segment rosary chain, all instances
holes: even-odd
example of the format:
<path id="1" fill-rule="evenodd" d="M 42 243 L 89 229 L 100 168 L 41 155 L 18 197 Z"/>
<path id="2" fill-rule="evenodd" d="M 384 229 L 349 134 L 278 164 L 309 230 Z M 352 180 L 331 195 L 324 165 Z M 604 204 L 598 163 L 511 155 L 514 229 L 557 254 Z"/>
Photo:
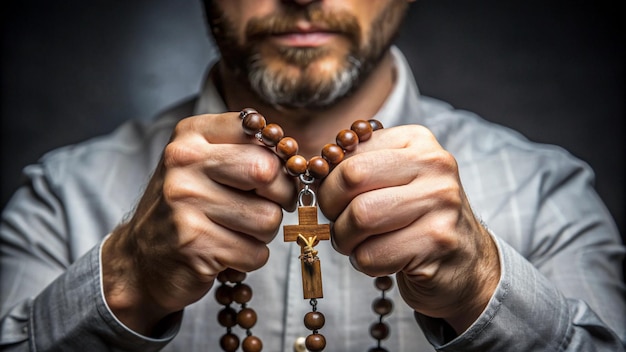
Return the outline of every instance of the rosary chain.
<path id="1" fill-rule="evenodd" d="M 295 139 L 285 136 L 282 128 L 276 124 L 267 124 L 265 118 L 254 109 L 246 108 L 240 112 L 244 133 L 255 138 L 268 147 L 274 147 L 277 155 L 285 161 L 285 168 L 288 174 L 298 178 L 304 186 L 299 194 L 298 203 L 300 207 L 304 206 L 304 196 L 311 196 L 311 206 L 316 206 L 316 194 L 310 187 L 314 182 L 327 176 L 332 168 L 340 163 L 348 152 L 354 151 L 359 143 L 371 138 L 373 131 L 383 128 L 381 122 L 375 119 L 355 121 L 350 128 L 339 132 L 336 137 L 335 144 L 329 143 L 322 148 L 321 156 L 315 156 L 308 160 L 298 154 L 299 148 Z M 252 289 L 243 282 L 247 274 L 231 269 L 227 269 L 218 275 L 218 280 L 222 284 L 216 289 L 215 296 L 217 302 L 225 306 L 218 314 L 218 322 L 227 329 L 220 341 L 221 349 L 227 352 L 236 351 L 239 347 L 239 338 L 231 330 L 236 324 L 247 331 L 241 346 L 244 352 L 258 352 L 262 350 L 262 340 L 252 334 L 250 329 L 256 324 L 257 316 L 255 311 L 247 306 L 252 296 Z M 380 341 L 388 336 L 389 329 L 381 318 L 391 312 L 391 301 L 385 298 L 385 290 L 391 288 L 391 277 L 376 278 L 376 285 L 382 292 L 382 296 L 373 303 L 374 310 L 380 315 L 379 322 L 372 325 L 369 333 L 378 340 L 378 346 L 370 350 L 384 352 Z M 312 352 L 322 351 L 326 346 L 325 337 L 318 332 L 325 325 L 325 316 L 317 310 L 317 299 L 313 298 L 309 301 L 312 308 L 304 317 L 304 326 L 313 332 L 305 340 L 306 348 Z M 231 305 L 234 301 L 241 305 L 238 313 Z M 388 311 L 379 307 L 389 307 Z"/>

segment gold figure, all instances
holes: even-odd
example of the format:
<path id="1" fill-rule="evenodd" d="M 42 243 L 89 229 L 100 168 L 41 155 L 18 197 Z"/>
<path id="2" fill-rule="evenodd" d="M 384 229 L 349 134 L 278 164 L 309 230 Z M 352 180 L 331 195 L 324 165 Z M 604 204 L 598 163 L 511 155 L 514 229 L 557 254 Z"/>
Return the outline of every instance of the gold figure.
<path id="1" fill-rule="evenodd" d="M 305 263 L 311 265 L 317 261 L 320 259 L 317 257 L 318 251 L 313 248 L 319 241 L 317 240 L 317 236 L 314 236 L 306 238 L 302 234 L 298 234 L 297 243 L 304 248 L 303 249 L 302 253 L 298 258 Z"/>

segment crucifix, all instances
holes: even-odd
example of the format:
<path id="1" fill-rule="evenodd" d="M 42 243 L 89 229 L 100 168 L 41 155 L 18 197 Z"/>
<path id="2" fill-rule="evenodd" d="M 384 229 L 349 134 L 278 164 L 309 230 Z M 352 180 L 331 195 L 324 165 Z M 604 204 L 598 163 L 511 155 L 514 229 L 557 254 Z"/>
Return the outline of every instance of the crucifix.
<path id="1" fill-rule="evenodd" d="M 303 291 L 304 299 L 323 298 L 323 294 L 320 262 L 314 246 L 318 244 L 320 240 L 330 240 L 330 228 L 329 224 L 318 224 L 317 210 L 317 206 L 298 206 L 298 225 L 285 225 L 283 228 L 285 242 L 296 242 L 300 245 L 301 251 L 300 257 L 301 261 Z"/>

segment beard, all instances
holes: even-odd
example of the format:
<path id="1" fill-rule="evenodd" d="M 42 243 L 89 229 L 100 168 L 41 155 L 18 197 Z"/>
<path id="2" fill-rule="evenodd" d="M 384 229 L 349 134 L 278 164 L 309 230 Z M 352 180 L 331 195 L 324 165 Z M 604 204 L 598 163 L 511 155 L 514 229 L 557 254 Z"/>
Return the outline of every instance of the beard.
<path id="1" fill-rule="evenodd" d="M 362 31 L 356 18 L 348 12 L 323 12 L 318 4 L 302 7 L 287 7 L 285 12 L 250 20 L 245 29 L 245 43 L 239 43 L 234 26 L 213 1 L 205 1 L 207 16 L 215 41 L 220 50 L 223 62 L 239 81 L 246 85 L 262 100 L 272 105 L 293 108 L 322 109 L 334 104 L 353 93 L 362 81 L 366 79 L 381 60 L 391 45 L 397 33 L 407 2 L 400 1 L 386 8 L 372 24 L 370 37 L 365 40 L 361 35 Z M 340 55 L 336 70 L 326 70 L 323 74 L 315 70 L 315 63 L 337 53 L 327 47 L 281 47 L 269 53 L 262 48 L 263 39 L 275 34 L 294 32 L 298 20 L 303 18 L 329 31 L 341 34 L 348 42 L 346 51 Z M 279 67 L 268 62 L 267 55 L 278 57 L 281 61 Z"/>

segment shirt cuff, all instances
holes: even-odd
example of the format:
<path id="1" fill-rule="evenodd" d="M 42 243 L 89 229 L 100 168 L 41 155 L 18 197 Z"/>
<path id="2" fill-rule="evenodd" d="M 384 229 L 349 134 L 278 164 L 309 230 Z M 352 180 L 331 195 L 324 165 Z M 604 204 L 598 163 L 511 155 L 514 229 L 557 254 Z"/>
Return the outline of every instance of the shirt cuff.
<path id="1" fill-rule="evenodd" d="M 102 285 L 101 249 L 106 239 L 69 267 L 67 271 L 57 279 L 35 299 L 31 313 L 31 340 L 36 346 L 37 350 L 46 350 L 52 347 L 62 350 L 81 349 L 85 350 L 108 349 L 131 351 L 157 351 L 161 349 L 175 337 L 180 327 L 183 312 L 176 313 L 169 319 L 170 324 L 160 337 L 147 337 L 134 332 L 119 321 L 107 306 Z"/>
<path id="2" fill-rule="evenodd" d="M 451 327 L 441 319 L 432 318 L 416 313 L 415 317 L 430 343 L 439 351 L 472 351 L 507 350 L 516 345 L 516 350 L 558 350 L 568 333 L 569 310 L 565 299 L 544 276 L 539 273 L 527 260 L 505 242 L 493 235 L 500 256 L 501 277 L 497 287 L 486 308 L 474 323 L 461 335 L 454 337 Z"/>

